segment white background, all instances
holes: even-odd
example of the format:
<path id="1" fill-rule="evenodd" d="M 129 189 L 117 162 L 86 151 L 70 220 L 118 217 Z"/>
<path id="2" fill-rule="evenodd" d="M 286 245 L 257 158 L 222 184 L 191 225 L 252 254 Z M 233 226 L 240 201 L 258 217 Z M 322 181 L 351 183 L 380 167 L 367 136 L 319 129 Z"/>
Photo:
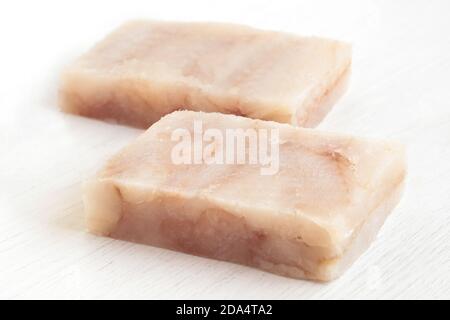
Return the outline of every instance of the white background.
<path id="1" fill-rule="evenodd" d="M 53 1 L 3 1 L 0 10 L 0 298 L 280 298 L 450 298 L 450 1 L 235 1 Z M 343 277 L 329 284 L 288 279 L 248 268 L 139 245 L 91 236 L 84 232 L 80 182 L 95 172 L 107 158 L 138 135 L 138 130 L 62 114 L 56 104 L 58 74 L 63 67 L 118 25 L 130 18 L 149 18 L 153 19 L 227 21 L 308 35 L 319 35 L 351 41 L 355 47 L 351 87 L 319 128 L 364 136 L 392 138 L 403 142 L 408 146 L 409 174 L 404 197 L 381 231 L 377 240 Z"/>

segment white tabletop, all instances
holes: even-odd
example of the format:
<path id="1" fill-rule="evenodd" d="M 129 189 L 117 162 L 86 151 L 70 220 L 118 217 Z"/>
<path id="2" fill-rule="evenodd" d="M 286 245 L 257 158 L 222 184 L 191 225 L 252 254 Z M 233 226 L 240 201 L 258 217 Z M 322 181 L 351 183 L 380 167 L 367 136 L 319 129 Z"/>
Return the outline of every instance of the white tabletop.
<path id="1" fill-rule="evenodd" d="M 136 1 L 11 1 L 0 10 L 0 72 L 0 298 L 262 298 L 285 299 L 324 298 L 450 298 L 450 1 L 445 1 L 287 1 Z M 395 139 L 407 144 L 409 160 L 407 187 L 401 202 L 389 218 L 371 248 L 339 279 L 328 284 L 289 279 L 237 265 L 200 258 L 156 248 L 92 236 L 84 231 L 80 182 L 95 172 L 107 158 L 136 137 L 142 131 L 64 114 L 58 110 L 55 97 L 61 68 L 122 22 L 131 18 L 149 18 L 153 19 L 227 21 L 302 34 L 326 36 L 351 41 L 354 45 L 354 61 L 351 87 L 319 128 L 363 136 Z"/>

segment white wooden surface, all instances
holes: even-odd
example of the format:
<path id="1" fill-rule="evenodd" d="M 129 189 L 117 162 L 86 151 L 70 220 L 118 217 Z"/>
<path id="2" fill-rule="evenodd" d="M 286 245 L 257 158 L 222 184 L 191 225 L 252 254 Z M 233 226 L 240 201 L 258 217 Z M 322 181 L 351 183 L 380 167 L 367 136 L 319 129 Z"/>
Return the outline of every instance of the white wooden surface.
<path id="1" fill-rule="evenodd" d="M 450 298 L 450 1 L 444 1 L 254 1 L 85 1 L 33 1 L 3 3 L 0 12 L 0 107 L 0 298 L 294 298 Z M 84 232 L 80 185 L 81 180 L 90 175 L 111 155 L 134 138 L 141 131 L 59 113 L 55 100 L 58 73 L 62 67 L 123 21 L 138 17 L 175 20 L 213 20 L 239 22 L 266 28 L 345 39 L 354 43 L 354 65 L 351 88 L 319 128 L 367 136 L 392 138 L 406 143 L 409 151 L 409 174 L 406 192 L 400 204 L 388 220 L 375 243 L 342 278 L 329 284 L 323 284 L 287 279 L 240 266 L 89 235 Z"/>

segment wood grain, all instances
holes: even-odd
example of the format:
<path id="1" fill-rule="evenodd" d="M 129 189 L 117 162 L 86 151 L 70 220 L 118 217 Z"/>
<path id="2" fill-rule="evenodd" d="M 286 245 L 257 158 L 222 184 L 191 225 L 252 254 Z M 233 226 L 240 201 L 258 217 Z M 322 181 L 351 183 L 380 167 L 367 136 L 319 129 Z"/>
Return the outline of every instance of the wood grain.
<path id="1" fill-rule="evenodd" d="M 25 12 L 20 2 L 12 2 L 0 14 L 0 36 L 11 50 L 2 50 L 0 88 L 0 147 L 0 298 L 271 298 L 275 299 L 384 298 L 450 298 L 450 32 L 450 1 L 440 1 L 275 1 L 219 2 L 212 6 L 209 1 L 167 1 L 155 3 L 128 0 L 113 2 L 76 1 L 71 4 L 46 1 L 27 3 Z M 400 204 L 388 220 L 375 243 L 342 278 L 329 284 L 321 284 L 284 278 L 236 265 L 199 258 L 155 248 L 95 237 L 84 232 L 80 182 L 92 174 L 109 156 L 135 138 L 141 131 L 63 114 L 58 110 L 55 99 L 59 73 L 62 67 L 123 21 L 136 17 L 175 20 L 214 20 L 244 23 L 258 27 L 325 36 L 351 41 L 355 47 L 352 81 L 349 91 L 320 126 L 324 129 L 364 136 L 396 139 L 408 145 L 409 169 L 407 188 Z"/>

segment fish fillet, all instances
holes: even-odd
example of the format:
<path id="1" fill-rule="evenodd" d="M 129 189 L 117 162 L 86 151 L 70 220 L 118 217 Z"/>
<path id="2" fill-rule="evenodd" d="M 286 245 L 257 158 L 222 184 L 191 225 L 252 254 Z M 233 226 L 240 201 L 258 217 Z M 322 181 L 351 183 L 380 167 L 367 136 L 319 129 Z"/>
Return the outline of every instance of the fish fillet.
<path id="1" fill-rule="evenodd" d="M 312 37 L 302 37 L 276 32 L 259 30 L 239 25 L 212 23 L 181 23 L 134 21 L 125 24 L 76 61 L 63 72 L 60 90 L 60 104 L 63 110 L 80 115 L 108 120 L 143 128 L 147 127 L 167 114 L 180 109 L 210 112 L 219 112 L 309 127 L 317 125 L 344 91 L 349 76 L 351 60 L 351 46 L 342 42 Z"/>
<path id="2" fill-rule="evenodd" d="M 111 159 L 101 171 L 84 185 L 84 199 L 88 230 L 95 234 L 176 250 L 196 255 L 243 264 L 290 277 L 326 281 L 337 277 L 367 248 L 388 215 L 399 200 L 405 175 L 405 157 L 403 148 L 395 143 L 369 140 L 294 127 L 269 121 L 255 120 L 232 115 L 186 111 L 177 111 L 163 118 Z M 229 129 L 278 130 L 279 171 L 272 175 L 261 175 L 261 164 L 222 164 L 218 163 L 178 164 L 173 163 L 172 153 L 178 142 L 173 139 L 173 131 L 181 128 L 194 135 L 195 123 L 200 121 L 205 131 L 212 129 L 224 133 Z M 217 151 L 226 145 L 214 142 Z"/>

